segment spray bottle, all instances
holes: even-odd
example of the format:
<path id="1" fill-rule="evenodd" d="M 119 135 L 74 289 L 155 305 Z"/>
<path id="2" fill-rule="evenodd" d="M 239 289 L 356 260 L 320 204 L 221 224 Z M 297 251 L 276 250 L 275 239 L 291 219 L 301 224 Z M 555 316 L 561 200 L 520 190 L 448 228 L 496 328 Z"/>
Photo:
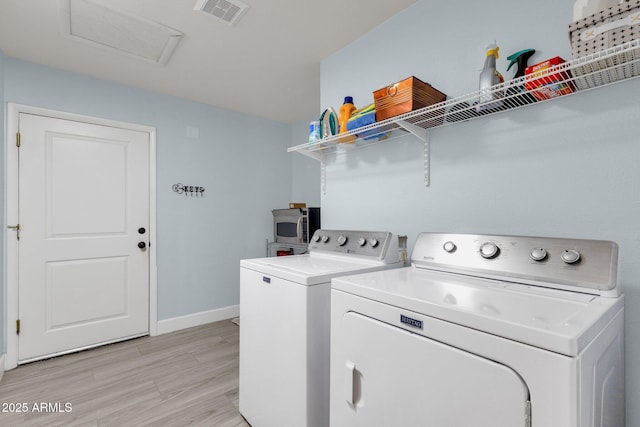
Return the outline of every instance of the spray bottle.
<path id="1" fill-rule="evenodd" d="M 502 94 L 491 87 L 495 85 L 504 82 L 504 77 L 496 70 L 496 59 L 500 56 L 498 55 L 499 47 L 493 43 L 487 47 L 486 56 L 483 69 L 480 75 L 479 84 L 480 95 L 476 109 L 477 112 L 487 112 L 498 109 L 503 106 L 503 102 L 498 98 L 502 98 Z"/>
<path id="2" fill-rule="evenodd" d="M 510 62 L 507 68 L 507 72 L 514 64 L 517 64 L 517 68 L 510 85 L 507 90 L 507 96 L 509 99 L 509 104 L 515 106 L 519 106 L 531 103 L 536 102 L 536 98 L 525 90 L 524 83 L 521 78 L 525 75 L 525 71 L 527 67 L 527 61 L 536 51 L 533 49 L 524 49 L 513 54 L 507 57 Z"/>

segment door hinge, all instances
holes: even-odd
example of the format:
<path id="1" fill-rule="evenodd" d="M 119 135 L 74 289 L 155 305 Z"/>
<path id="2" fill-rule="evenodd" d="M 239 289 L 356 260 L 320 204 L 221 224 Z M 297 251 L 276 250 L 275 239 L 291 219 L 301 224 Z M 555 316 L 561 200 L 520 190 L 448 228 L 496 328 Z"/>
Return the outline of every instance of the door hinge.
<path id="1" fill-rule="evenodd" d="M 16 146 L 19 148 L 21 145 L 21 136 L 20 132 L 17 132 L 16 135 Z"/>
<path id="2" fill-rule="evenodd" d="M 16 321 L 16 334 L 19 335 L 20 333 L 20 321 L 18 318 Z"/>
<path id="3" fill-rule="evenodd" d="M 20 240 L 20 232 L 21 228 L 20 224 L 15 224 L 17 225 L 8 225 L 7 228 L 12 230 L 16 231 L 16 234 L 17 240 Z"/>

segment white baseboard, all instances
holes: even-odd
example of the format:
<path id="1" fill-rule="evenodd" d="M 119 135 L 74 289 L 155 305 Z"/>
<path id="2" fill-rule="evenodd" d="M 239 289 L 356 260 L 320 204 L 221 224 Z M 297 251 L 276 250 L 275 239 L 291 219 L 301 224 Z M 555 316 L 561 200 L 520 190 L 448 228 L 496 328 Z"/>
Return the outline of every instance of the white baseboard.
<path id="1" fill-rule="evenodd" d="M 239 316 L 239 305 L 235 305 L 217 309 L 195 313 L 187 315 L 158 321 L 157 324 L 157 333 L 158 335 L 205 324 L 233 318 Z"/>

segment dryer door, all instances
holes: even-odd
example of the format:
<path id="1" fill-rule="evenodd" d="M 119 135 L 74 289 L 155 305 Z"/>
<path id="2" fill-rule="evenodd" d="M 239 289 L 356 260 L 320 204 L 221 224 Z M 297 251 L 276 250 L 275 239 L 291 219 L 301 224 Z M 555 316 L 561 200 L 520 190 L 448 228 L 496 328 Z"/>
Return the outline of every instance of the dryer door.
<path id="1" fill-rule="evenodd" d="M 337 352 L 342 360 L 332 359 L 332 380 L 342 377 L 342 385 L 332 384 L 331 409 L 331 426 L 391 426 L 510 427 L 529 425 L 529 393 L 526 385 L 515 371 L 498 363 L 353 312 L 347 312 L 342 320 L 340 339 L 331 343 L 340 347 Z"/>

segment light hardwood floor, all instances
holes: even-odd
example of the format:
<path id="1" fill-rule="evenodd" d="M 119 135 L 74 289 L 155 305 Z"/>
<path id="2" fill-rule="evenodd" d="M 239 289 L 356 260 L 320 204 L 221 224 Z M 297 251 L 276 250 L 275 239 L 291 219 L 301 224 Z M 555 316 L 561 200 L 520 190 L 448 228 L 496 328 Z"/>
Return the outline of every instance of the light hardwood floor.
<path id="1" fill-rule="evenodd" d="M 248 426 L 238 411 L 238 377 L 239 327 L 228 320 L 152 337 L 146 337 L 24 365 L 5 373 L 0 385 L 0 426 L 206 426 L 225 427 Z M 27 413 L 16 413 L 16 404 L 27 409 Z M 38 412 L 37 409 L 44 409 L 55 412 Z"/>

